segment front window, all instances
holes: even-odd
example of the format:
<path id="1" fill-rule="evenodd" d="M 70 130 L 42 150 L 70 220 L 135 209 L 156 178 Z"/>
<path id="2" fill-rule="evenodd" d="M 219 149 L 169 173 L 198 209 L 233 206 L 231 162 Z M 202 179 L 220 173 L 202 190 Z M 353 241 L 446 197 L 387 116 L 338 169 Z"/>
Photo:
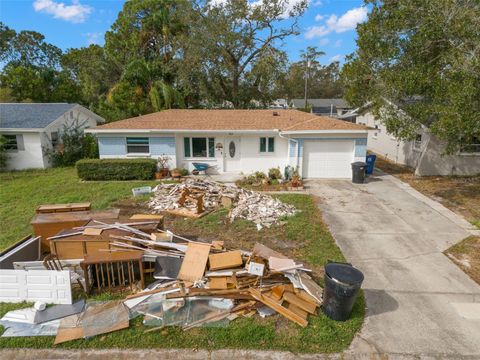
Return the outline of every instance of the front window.
<path id="1" fill-rule="evenodd" d="M 127 153 L 132 154 L 147 154 L 150 152 L 149 147 L 149 138 L 147 137 L 128 137 L 126 138 L 127 148 Z"/>
<path id="2" fill-rule="evenodd" d="M 260 140 L 260 152 L 263 153 L 271 153 L 275 151 L 275 138 L 273 137 L 261 137 Z"/>
<path id="3" fill-rule="evenodd" d="M 4 147 L 4 149 L 10 151 L 14 151 L 18 150 L 18 148 L 17 135 L 3 135 L 6 141 Z"/>
<path id="4" fill-rule="evenodd" d="M 197 137 L 185 137 L 184 140 L 184 151 L 185 157 L 204 158 L 211 157 L 211 158 L 215 157 L 215 138 Z"/>

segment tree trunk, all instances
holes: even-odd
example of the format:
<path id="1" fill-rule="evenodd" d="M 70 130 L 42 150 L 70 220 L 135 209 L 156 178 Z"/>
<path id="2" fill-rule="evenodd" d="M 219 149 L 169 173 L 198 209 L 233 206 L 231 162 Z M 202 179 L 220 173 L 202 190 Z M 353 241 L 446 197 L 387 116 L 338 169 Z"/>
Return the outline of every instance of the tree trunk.
<path id="1" fill-rule="evenodd" d="M 235 108 L 236 108 L 239 106 L 240 102 L 238 98 L 239 77 L 238 69 L 237 68 L 233 71 L 232 76 L 232 90 L 231 94 L 232 98 L 232 102 Z"/>

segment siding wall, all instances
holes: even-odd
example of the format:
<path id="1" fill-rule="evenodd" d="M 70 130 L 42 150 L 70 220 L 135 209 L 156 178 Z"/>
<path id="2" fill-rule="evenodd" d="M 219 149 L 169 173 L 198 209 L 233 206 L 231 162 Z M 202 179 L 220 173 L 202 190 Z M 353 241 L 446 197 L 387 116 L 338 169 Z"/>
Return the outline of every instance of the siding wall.
<path id="1" fill-rule="evenodd" d="M 162 155 L 168 155 L 170 158 L 169 167 L 172 168 L 177 167 L 176 152 L 176 146 L 175 137 L 169 136 L 151 136 L 150 134 L 134 133 L 135 134 L 107 135 L 102 134 L 97 136 L 98 140 L 100 158 L 135 158 L 144 157 L 157 158 Z M 148 154 L 127 154 L 126 137 L 149 137 L 150 153 Z"/>
<path id="2" fill-rule="evenodd" d="M 42 133 L 17 133 L 23 136 L 23 149 L 12 151 L 7 152 L 8 156 L 7 163 L 7 170 L 18 170 L 34 168 L 45 168 L 42 146 Z"/>

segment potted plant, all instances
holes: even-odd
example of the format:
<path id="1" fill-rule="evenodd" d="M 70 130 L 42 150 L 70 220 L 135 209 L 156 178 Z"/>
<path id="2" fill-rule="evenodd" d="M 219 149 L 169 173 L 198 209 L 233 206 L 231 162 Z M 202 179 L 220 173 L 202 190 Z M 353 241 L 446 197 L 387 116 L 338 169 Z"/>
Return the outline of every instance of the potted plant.
<path id="1" fill-rule="evenodd" d="M 170 160 L 170 157 L 166 155 L 163 155 L 157 158 L 157 172 L 155 173 L 155 177 L 156 179 L 160 179 L 163 177 L 167 177 L 169 174 L 169 169 L 168 165 Z"/>
<path id="2" fill-rule="evenodd" d="M 176 168 L 171 171 L 171 176 L 175 178 L 180 178 L 182 175 L 182 170 L 178 168 Z"/>
<path id="3" fill-rule="evenodd" d="M 297 187 L 301 186 L 301 182 L 300 177 L 298 172 L 298 168 L 295 168 L 292 173 L 291 184 L 292 187 Z"/>

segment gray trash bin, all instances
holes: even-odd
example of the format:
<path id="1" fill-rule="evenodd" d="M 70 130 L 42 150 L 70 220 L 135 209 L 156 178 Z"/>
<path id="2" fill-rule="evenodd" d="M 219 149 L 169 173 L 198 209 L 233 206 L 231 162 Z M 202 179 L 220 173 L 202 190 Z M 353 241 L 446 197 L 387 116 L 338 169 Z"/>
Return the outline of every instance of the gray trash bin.
<path id="1" fill-rule="evenodd" d="M 344 321 L 349 318 L 360 288 L 364 278 L 363 273 L 351 265 L 352 264 L 331 262 L 325 265 L 325 273 L 324 277 L 325 283 L 323 294 L 323 312 L 331 319 L 339 321 Z"/>
<path id="2" fill-rule="evenodd" d="M 351 164 L 352 170 L 352 182 L 354 183 L 361 184 L 365 182 L 367 165 L 365 162 L 355 162 Z"/>

